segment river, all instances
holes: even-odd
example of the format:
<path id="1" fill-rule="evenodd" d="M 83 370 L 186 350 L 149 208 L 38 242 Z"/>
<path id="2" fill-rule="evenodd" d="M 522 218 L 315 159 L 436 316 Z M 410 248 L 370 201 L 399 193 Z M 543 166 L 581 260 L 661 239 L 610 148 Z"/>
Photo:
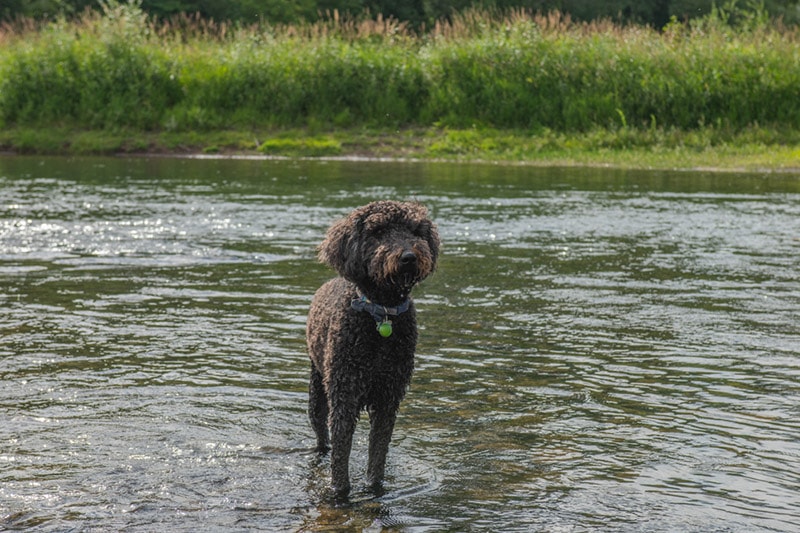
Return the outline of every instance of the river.
<path id="1" fill-rule="evenodd" d="M 67 531 L 581 531 L 797 531 L 800 512 L 800 176 L 535 167 L 451 163 L 213 159 L 0 157 L 0 529 Z M 358 205 L 382 198 L 419 200 L 429 207 L 444 242 L 438 271 L 414 291 L 421 332 L 415 374 L 400 413 L 388 459 L 385 494 L 373 494 L 365 485 L 367 421 L 358 424 L 351 465 L 354 488 L 349 505 L 336 504 L 328 497 L 329 462 L 313 453 L 314 436 L 306 417 L 308 368 L 303 329 L 311 295 L 333 272 L 316 261 L 315 248 L 330 223 Z"/>

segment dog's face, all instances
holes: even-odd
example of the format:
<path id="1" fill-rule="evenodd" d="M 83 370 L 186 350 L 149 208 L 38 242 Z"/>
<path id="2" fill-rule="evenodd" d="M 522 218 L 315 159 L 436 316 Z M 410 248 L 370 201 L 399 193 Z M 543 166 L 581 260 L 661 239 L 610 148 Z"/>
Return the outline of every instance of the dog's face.
<path id="1" fill-rule="evenodd" d="M 408 202 L 378 201 L 356 209 L 348 216 L 332 225 L 319 249 L 319 260 L 332 266 L 340 275 L 362 287 L 367 285 L 385 289 L 395 289 L 406 295 L 415 284 L 424 279 L 435 270 L 439 251 L 439 239 L 436 227 L 428 218 L 426 208 L 420 204 Z"/>

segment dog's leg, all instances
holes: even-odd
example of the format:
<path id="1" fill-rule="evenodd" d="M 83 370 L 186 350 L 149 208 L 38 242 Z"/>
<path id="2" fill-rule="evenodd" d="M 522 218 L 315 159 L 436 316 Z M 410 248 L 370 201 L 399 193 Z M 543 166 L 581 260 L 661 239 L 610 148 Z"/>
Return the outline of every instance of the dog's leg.
<path id="1" fill-rule="evenodd" d="M 349 461 L 352 445 L 352 441 L 358 417 L 358 406 L 351 402 L 338 397 L 334 391 L 331 395 L 330 416 L 331 454 L 332 487 L 337 497 L 344 497 L 350 492 L 349 469 Z"/>
<path id="2" fill-rule="evenodd" d="M 328 421 L 328 401 L 325 393 L 323 381 L 321 374 L 312 363 L 310 382 L 309 385 L 309 400 L 308 413 L 311 424 L 315 432 L 317 440 L 317 452 L 324 453 L 329 450 Z"/>
<path id="3" fill-rule="evenodd" d="M 370 485 L 374 487 L 380 484 L 384 475 L 386 458 L 392 435 L 396 419 L 397 411 L 397 406 L 392 405 L 388 406 L 371 407 L 369 411 L 371 428 L 370 432 L 367 473 L 367 480 Z"/>

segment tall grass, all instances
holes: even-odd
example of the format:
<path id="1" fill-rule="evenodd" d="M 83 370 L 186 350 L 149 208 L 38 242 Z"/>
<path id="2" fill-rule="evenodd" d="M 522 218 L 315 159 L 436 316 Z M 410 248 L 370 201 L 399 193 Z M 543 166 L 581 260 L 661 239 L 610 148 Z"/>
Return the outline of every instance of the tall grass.
<path id="1" fill-rule="evenodd" d="M 476 10 L 439 23 L 421 36 L 394 20 L 341 20 L 335 14 L 323 22 L 301 26 L 240 27 L 183 17 L 159 24 L 150 20 L 133 4 L 113 4 L 102 14 L 87 14 L 75 22 L 61 21 L 40 26 L 27 21 L 0 28 L 0 125 L 47 127 L 53 125 L 106 129 L 125 128 L 178 130 L 235 127 L 295 127 L 308 125 L 397 127 L 402 125 L 512 128 L 584 131 L 599 128 L 698 128 L 706 126 L 740 129 L 755 125 L 800 128 L 800 49 L 797 31 L 761 23 L 736 32 L 713 17 L 691 25 L 674 23 L 662 32 L 640 27 L 622 27 L 606 22 L 580 25 L 559 14 L 535 15 L 520 11 L 498 16 Z"/>

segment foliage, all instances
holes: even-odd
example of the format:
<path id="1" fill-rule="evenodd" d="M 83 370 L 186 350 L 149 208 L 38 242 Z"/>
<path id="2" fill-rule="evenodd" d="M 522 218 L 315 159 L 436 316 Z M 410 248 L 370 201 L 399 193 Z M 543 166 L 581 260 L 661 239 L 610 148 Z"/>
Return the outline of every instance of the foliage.
<path id="1" fill-rule="evenodd" d="M 337 12 L 341 14 L 359 15 L 365 12 L 409 22 L 414 28 L 429 27 L 439 19 L 448 19 L 457 13 L 477 7 L 490 10 L 506 10 L 525 9 L 536 12 L 545 13 L 555 10 L 569 14 L 575 20 L 586 21 L 609 19 L 622 23 L 636 23 L 661 28 L 673 17 L 681 21 L 706 16 L 716 7 L 713 0 L 434 0 L 266 0 L 142 0 L 141 7 L 148 14 L 163 20 L 179 14 L 198 15 L 218 21 L 234 21 L 248 24 L 261 21 L 271 23 L 295 23 L 317 20 L 320 14 Z M 12 20 L 19 16 L 42 18 L 52 18 L 60 15 L 77 16 L 89 8 L 100 9 L 102 0 L 1 0 L 0 5 L 0 19 Z M 762 7 L 771 17 L 781 17 L 787 22 L 796 23 L 800 17 L 800 0 L 763 0 Z"/>
<path id="2" fill-rule="evenodd" d="M 27 23 L 0 29 L 0 127 L 65 125 L 112 130 L 122 128 L 174 131 L 221 129 L 233 127 L 379 127 L 425 126 L 513 128 L 531 131 L 649 130 L 655 128 L 692 130 L 707 127 L 736 131 L 756 125 L 800 128 L 800 56 L 796 31 L 767 24 L 762 10 L 738 8 L 734 1 L 723 5 L 701 20 L 682 23 L 675 19 L 661 32 L 639 26 L 620 26 L 610 22 L 580 23 L 554 12 L 546 16 L 517 11 L 495 16 L 485 11 L 468 11 L 439 22 L 421 37 L 397 19 L 338 17 L 307 24 L 240 26 L 187 16 L 158 21 L 144 14 L 141 3 L 106 2 L 101 13 L 85 13 L 75 21 L 60 19 L 40 27 Z"/>

